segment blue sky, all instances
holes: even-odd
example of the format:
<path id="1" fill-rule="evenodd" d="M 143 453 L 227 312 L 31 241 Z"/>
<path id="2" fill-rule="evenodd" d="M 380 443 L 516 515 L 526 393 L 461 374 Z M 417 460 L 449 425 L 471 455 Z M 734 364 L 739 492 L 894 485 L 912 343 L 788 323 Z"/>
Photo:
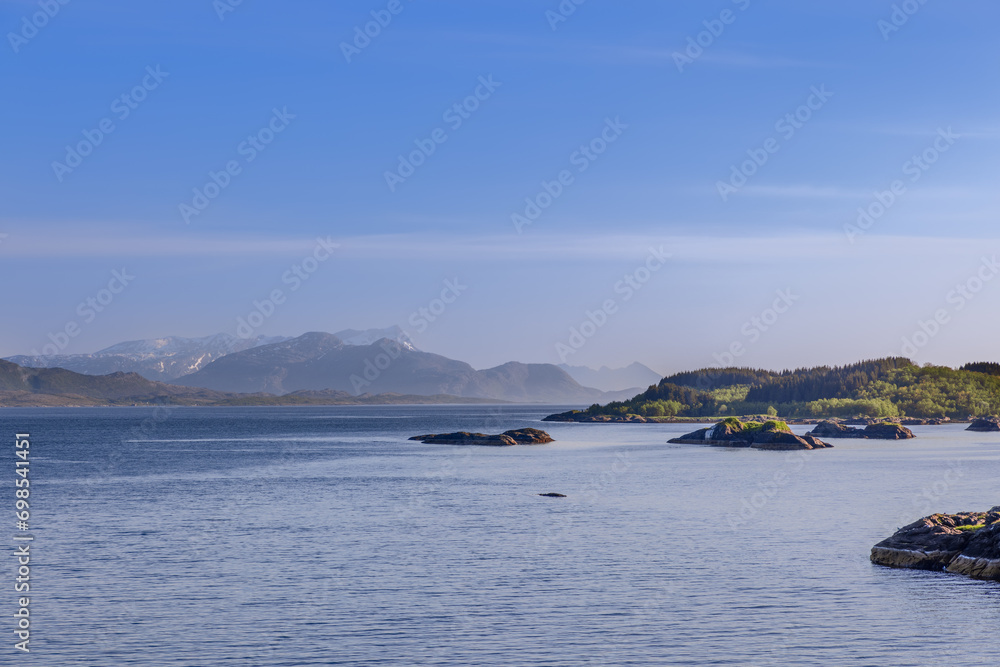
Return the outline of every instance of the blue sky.
<path id="1" fill-rule="evenodd" d="M 422 348 L 485 367 L 511 360 L 621 366 L 636 359 L 661 372 L 713 365 L 733 348 L 737 365 L 786 367 L 898 354 L 917 336 L 911 358 L 950 365 L 999 358 L 994 344 L 1000 289 L 989 260 L 996 251 L 998 106 L 995 2 L 803 2 L 750 0 L 677 3 L 585 1 L 564 17 L 554 1 L 271 2 L 247 0 L 225 11 L 227 0 L 22 2 L 0 1 L 3 152 L 0 181 L 0 274 L 9 324 L 3 328 L 0 356 L 39 350 L 69 326 L 63 353 L 91 352 L 124 339 L 235 332 L 240 318 L 262 310 L 256 333 L 294 335 L 309 331 L 402 325 Z M 135 276 L 118 292 L 102 293 L 120 270 Z M 316 260 L 318 238 L 339 245 L 324 261 Z M 671 257 L 649 272 L 650 247 Z M 780 289 L 796 298 L 770 314 Z M 421 148 L 411 175 L 399 162 Z M 440 302 L 447 279 L 464 286 Z M 108 301 L 88 316 L 87 298 Z M 876 214 L 858 228 L 859 207 Z"/>

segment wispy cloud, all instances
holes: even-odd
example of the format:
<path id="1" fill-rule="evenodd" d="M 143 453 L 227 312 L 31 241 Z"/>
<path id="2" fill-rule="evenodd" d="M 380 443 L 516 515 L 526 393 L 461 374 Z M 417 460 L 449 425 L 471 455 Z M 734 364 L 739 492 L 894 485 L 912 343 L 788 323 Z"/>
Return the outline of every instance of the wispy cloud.
<path id="1" fill-rule="evenodd" d="M 753 54 L 754 53 L 716 51 L 706 51 L 700 59 L 701 61 L 730 67 L 767 69 L 784 68 L 830 68 L 831 64 L 817 61 Z"/>
<path id="2" fill-rule="evenodd" d="M 675 54 L 684 48 L 683 40 L 671 48 L 655 45 L 640 47 L 630 44 L 577 39 L 563 35 L 555 42 L 550 34 L 534 35 L 480 31 L 439 30 L 433 33 L 436 40 L 457 42 L 482 46 L 499 47 L 504 50 L 490 53 L 490 57 L 521 60 L 530 59 L 554 60 L 564 62 L 597 61 L 607 63 L 633 64 L 640 63 L 655 65 L 666 63 L 673 67 Z M 699 57 L 699 61 L 721 66 L 754 69 L 807 68 L 829 68 L 838 66 L 833 63 L 752 53 L 748 50 L 742 51 L 710 50 Z M 400 34 L 406 34 L 415 41 L 427 42 L 428 31 L 405 31 L 400 29 Z M 663 45 L 674 41 L 664 40 Z"/>
<path id="3" fill-rule="evenodd" d="M 538 235 L 530 238 L 505 236 L 471 237 L 412 235 L 393 235 L 358 237 L 341 240 L 345 258 L 412 258 L 418 255 L 421 259 L 481 262 L 633 261 L 644 256 L 650 246 L 663 247 L 677 263 L 731 264 L 736 263 L 771 264 L 777 256 L 786 264 L 798 261 L 812 262 L 819 258 L 848 260 L 868 257 L 874 261 L 888 252 L 911 253 L 910 258 L 930 258 L 942 252 L 977 254 L 992 248 L 1000 249 L 1000 239 L 943 238 L 919 236 L 865 236 L 865 243 L 852 246 L 839 231 L 835 232 L 809 233 L 791 233 L 779 236 L 747 236 L 627 234 L 578 234 L 568 239 L 565 235 Z"/>
<path id="4" fill-rule="evenodd" d="M 35 230 L 23 229 L 7 235 L 0 247 L 0 257 L 8 258 L 29 257 L 120 257 L 243 256 L 293 256 L 310 252 L 315 244 L 315 238 L 306 237 L 294 238 L 248 238 L 244 235 L 218 236 L 211 237 L 155 234 L 141 235 L 117 230 L 98 232 L 77 229 L 39 230 L 36 226 Z"/>
<path id="5" fill-rule="evenodd" d="M 1000 128 L 990 125 L 978 125 L 959 122 L 930 124 L 922 126 L 916 126 L 912 124 L 894 123 L 863 124 L 849 123 L 836 124 L 830 125 L 852 133 L 862 132 L 887 136 L 912 137 L 936 137 L 942 127 L 948 127 L 963 140 L 968 139 L 995 140 L 1000 139 Z"/>
<path id="6" fill-rule="evenodd" d="M 876 190 L 872 188 L 851 188 L 839 186 L 820 186 L 805 184 L 794 184 L 792 185 L 765 185 L 744 187 L 741 193 L 752 196 L 797 199 L 805 198 L 816 199 L 870 199 Z M 950 186 L 924 187 L 915 187 L 906 194 L 909 199 L 961 199 L 966 200 L 987 195 L 992 198 L 992 194 L 978 189 L 962 186 Z"/>
<path id="7" fill-rule="evenodd" d="M 742 191 L 743 194 L 754 196 L 784 198 L 861 198 L 872 195 L 870 191 L 854 188 L 847 188 L 836 186 L 794 185 L 776 185 L 772 186 L 760 185 L 758 186 L 745 186 Z"/>
<path id="8" fill-rule="evenodd" d="M 332 233 L 303 234 L 294 238 L 278 236 L 154 234 L 142 235 L 111 228 L 99 232 L 78 228 L 41 229 L 14 228 L 0 246 L 0 256 L 5 262 L 17 258 L 182 257 L 295 257 L 311 252 L 319 235 L 337 244 L 342 261 L 397 260 L 401 262 L 504 263 L 512 266 L 527 263 L 594 262 L 632 261 L 644 257 L 650 247 L 663 248 L 678 263 L 769 263 L 779 256 L 785 264 L 798 261 L 809 262 L 820 258 L 847 259 L 869 256 L 874 260 L 884 252 L 905 252 L 929 258 L 940 252 L 979 253 L 991 248 L 1000 248 L 1000 240 L 991 238 L 868 235 L 861 247 L 848 245 L 840 231 L 791 230 L 784 234 L 727 236 L 717 234 L 636 232 L 619 234 L 584 230 L 571 234 L 561 233 L 465 235 L 450 233 L 412 233 L 342 236 Z M 789 187 L 792 193 L 805 192 L 800 196 L 842 197 L 836 188 Z"/>
<path id="9" fill-rule="evenodd" d="M 722 51 L 707 51 L 699 57 L 699 62 L 704 62 L 716 65 L 738 68 L 774 69 L 781 68 L 830 68 L 832 64 L 823 62 L 754 54 L 746 52 Z M 619 47 L 619 53 L 634 60 L 660 61 L 674 65 L 675 54 L 682 51 L 682 46 L 674 49 L 660 48 L 645 48 Z"/>

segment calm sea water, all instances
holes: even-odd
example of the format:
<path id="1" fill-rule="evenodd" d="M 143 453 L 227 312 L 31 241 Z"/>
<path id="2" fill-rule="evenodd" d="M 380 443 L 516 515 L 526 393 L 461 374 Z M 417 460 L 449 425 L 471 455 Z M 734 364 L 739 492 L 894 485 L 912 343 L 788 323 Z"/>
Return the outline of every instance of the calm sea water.
<path id="1" fill-rule="evenodd" d="M 0 424 L 8 442 L 3 487 L 12 514 L 13 434 L 23 430 L 32 434 L 32 653 L 14 653 L 11 615 L 3 614 L 4 664 L 65 665 L 927 665 L 1000 665 L 1000 585 L 941 574 L 883 569 L 868 563 L 869 547 L 902 525 L 933 511 L 983 510 L 1000 503 L 1000 434 L 974 434 L 955 426 L 913 428 L 920 438 L 903 442 L 838 441 L 833 450 L 785 453 L 665 444 L 690 425 L 538 424 L 559 406 L 340 408 L 2 410 Z M 559 441 L 542 447 L 478 448 L 425 445 L 405 440 L 409 435 L 457 430 L 492 432 L 541 425 Z M 1 583 L 3 609 L 14 611 L 12 586 Z M 2 570 L 11 582 L 15 568 L 7 561 Z M 538 497 L 545 492 L 565 493 L 567 498 Z"/>

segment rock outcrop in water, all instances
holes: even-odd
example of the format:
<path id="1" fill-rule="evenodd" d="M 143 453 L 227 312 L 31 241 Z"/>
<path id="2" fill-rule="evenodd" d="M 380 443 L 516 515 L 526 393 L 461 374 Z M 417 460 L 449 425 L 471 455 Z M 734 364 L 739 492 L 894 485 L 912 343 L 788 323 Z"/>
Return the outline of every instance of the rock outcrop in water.
<path id="1" fill-rule="evenodd" d="M 996 432 L 1000 431 L 1000 419 L 993 417 L 988 417 L 984 418 L 977 418 L 965 429 L 969 431 L 988 432 Z"/>
<path id="2" fill-rule="evenodd" d="M 509 430 L 503 433 L 503 435 L 510 437 L 518 444 L 544 444 L 554 442 L 554 439 L 544 431 L 532 428 L 525 428 L 517 430 Z"/>
<path id="3" fill-rule="evenodd" d="M 744 423 L 734 418 L 729 418 L 710 427 L 704 428 L 668 441 L 673 444 L 698 444 L 729 447 L 747 447 L 766 450 L 790 450 L 827 448 L 832 446 L 810 435 L 798 436 L 793 433 L 784 422 L 769 421 L 762 424 L 754 422 Z"/>
<path id="4" fill-rule="evenodd" d="M 498 435 L 489 435 L 480 433 L 458 432 L 443 434 L 430 434 L 410 437 L 409 440 L 414 440 L 429 444 L 496 446 L 531 445 L 551 443 L 555 441 L 547 433 L 538 429 L 527 428 L 516 430 L 510 430 Z"/>
<path id="5" fill-rule="evenodd" d="M 939 571 L 961 574 L 979 579 L 1000 580 L 1000 506 L 996 506 L 987 512 L 967 512 L 955 514 L 935 514 L 921 519 L 902 528 L 890 537 L 878 543 L 872 549 L 870 559 L 875 564 L 891 567 Z"/>
<path id="6" fill-rule="evenodd" d="M 827 420 L 819 423 L 807 434 L 814 437 L 835 438 L 880 439 L 894 440 L 915 438 L 914 434 L 907 428 L 899 424 L 891 423 L 881 423 L 869 424 L 863 429 L 848 426 L 832 421 Z"/>
<path id="7" fill-rule="evenodd" d="M 632 414 L 622 415 L 591 415 L 585 411 L 577 410 L 573 410 L 546 416 L 542 421 L 567 422 L 594 423 L 646 423 L 651 421 L 639 415 Z"/>

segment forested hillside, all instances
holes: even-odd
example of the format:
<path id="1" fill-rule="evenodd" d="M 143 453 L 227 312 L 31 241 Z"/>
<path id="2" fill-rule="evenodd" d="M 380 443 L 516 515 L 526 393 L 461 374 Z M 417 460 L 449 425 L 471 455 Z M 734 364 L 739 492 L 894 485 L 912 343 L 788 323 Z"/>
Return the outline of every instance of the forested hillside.
<path id="1" fill-rule="evenodd" d="M 917 366 L 908 359 L 895 357 L 860 362 L 847 366 L 806 368 L 779 372 L 746 368 L 703 369 L 669 376 L 628 401 L 590 406 L 587 414 L 701 417 L 760 414 L 779 414 L 785 417 L 944 417 L 957 418 L 1000 413 L 1000 364 L 989 362 L 967 364 L 958 370 L 937 366 Z"/>

